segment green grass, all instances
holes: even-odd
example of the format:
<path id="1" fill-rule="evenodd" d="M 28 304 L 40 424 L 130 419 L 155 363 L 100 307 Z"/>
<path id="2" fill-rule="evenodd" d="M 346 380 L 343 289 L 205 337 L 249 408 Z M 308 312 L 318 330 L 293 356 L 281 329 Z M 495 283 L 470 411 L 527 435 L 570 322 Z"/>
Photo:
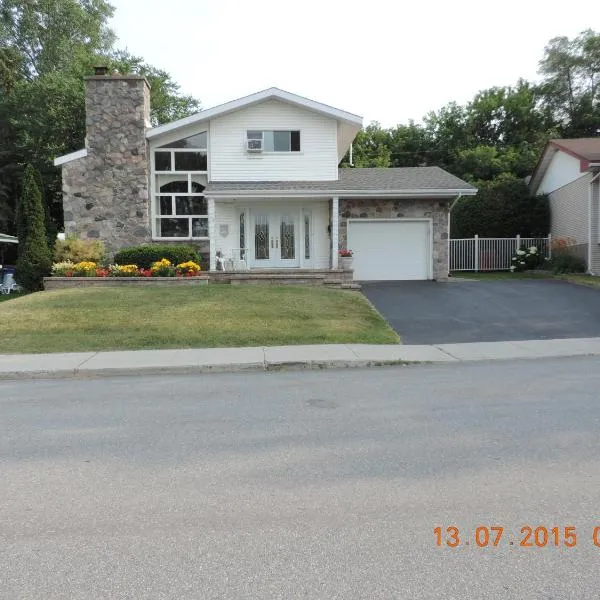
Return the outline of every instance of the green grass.
<path id="1" fill-rule="evenodd" d="M 600 277 L 588 275 L 580 274 L 562 274 L 554 276 L 554 278 L 559 279 L 565 280 L 575 284 L 582 285 L 590 287 L 600 287 Z"/>
<path id="2" fill-rule="evenodd" d="M 26 294 L 17 292 L 14 292 L 10 294 L 0 294 L 0 302 L 3 302 L 21 297 Z"/>
<path id="3" fill-rule="evenodd" d="M 517 279 L 546 279 L 553 278 L 552 273 L 533 273 L 529 272 L 515 273 L 508 271 L 475 272 L 474 272 L 461 271 L 457 272 L 453 272 L 451 277 L 456 278 L 486 280 Z"/>
<path id="4" fill-rule="evenodd" d="M 200 287 L 174 287 L 88 288 L 58 290 L 25 295 L 0 304 L 0 336 L 2 353 L 31 353 L 166 348 L 216 347 L 334 343 L 357 343 L 390 344 L 399 343 L 399 338 L 362 295 L 351 291 L 299 286 L 248 286 L 209 285 Z"/>

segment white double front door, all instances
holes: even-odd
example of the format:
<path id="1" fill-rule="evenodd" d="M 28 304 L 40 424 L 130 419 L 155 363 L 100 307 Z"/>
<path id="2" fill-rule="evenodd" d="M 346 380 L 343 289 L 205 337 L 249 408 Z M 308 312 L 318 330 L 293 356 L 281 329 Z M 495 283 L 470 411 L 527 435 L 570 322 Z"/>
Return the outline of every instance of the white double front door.
<path id="1" fill-rule="evenodd" d="M 286 210 L 279 207 L 267 207 L 263 208 L 253 208 L 250 212 L 249 252 L 252 268 L 291 268 L 300 266 L 299 246 L 300 238 L 300 211 Z"/>

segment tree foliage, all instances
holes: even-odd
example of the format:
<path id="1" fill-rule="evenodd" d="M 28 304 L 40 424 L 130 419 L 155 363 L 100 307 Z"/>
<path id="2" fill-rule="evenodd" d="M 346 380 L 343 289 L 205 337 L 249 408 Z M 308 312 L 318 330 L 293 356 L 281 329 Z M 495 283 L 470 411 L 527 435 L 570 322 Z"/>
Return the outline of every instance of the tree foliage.
<path id="1" fill-rule="evenodd" d="M 54 167 L 52 162 L 55 157 L 85 147 L 84 77 L 93 73 L 93 65 L 103 64 L 122 73 L 135 73 L 147 76 L 151 85 L 152 122 L 156 125 L 191 114 L 199 109 L 199 102 L 192 97 L 183 95 L 168 73 L 145 63 L 141 58 L 115 48 L 115 37 L 107 23 L 113 12 L 113 7 L 104 0 L 0 0 L 0 229 L 11 234 L 16 230 L 16 207 L 26 163 L 30 163 L 41 176 L 41 187 L 50 218 L 48 230 L 50 236 L 62 222 L 62 211 L 60 170 Z"/>
<path id="2" fill-rule="evenodd" d="M 547 196 L 543 195 L 532 198 L 523 179 L 505 175 L 492 181 L 482 181 L 478 183 L 478 196 L 460 198 L 453 210 L 451 220 L 451 238 L 467 238 L 476 235 L 488 237 L 512 237 L 519 235 L 526 237 L 542 237 L 548 234 L 550 223 L 550 210 Z"/>
<path id="3" fill-rule="evenodd" d="M 16 281 L 28 291 L 36 291 L 42 289 L 43 285 L 42 278 L 50 274 L 52 260 L 46 237 L 45 219 L 41 193 L 38 187 L 36 172 L 29 164 L 25 169 L 23 180 L 23 190 L 19 205 L 19 243 L 21 247 L 16 267 Z"/>

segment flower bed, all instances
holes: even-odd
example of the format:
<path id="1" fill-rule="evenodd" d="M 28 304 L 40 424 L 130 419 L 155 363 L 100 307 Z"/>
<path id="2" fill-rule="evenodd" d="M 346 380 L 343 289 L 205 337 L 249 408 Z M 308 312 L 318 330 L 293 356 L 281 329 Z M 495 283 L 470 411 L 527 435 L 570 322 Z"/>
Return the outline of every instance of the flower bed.
<path id="1" fill-rule="evenodd" d="M 53 289 L 69 287 L 105 285 L 160 284 L 169 283 L 204 284 L 208 282 L 208 275 L 201 275 L 201 266 L 192 261 L 173 265 L 168 259 L 164 258 L 153 263 L 150 269 L 143 269 L 134 264 L 122 265 L 115 264 L 106 266 L 100 266 L 93 262 L 85 261 L 77 263 L 66 261 L 54 264 L 52 268 L 52 277 L 44 278 L 44 289 Z"/>

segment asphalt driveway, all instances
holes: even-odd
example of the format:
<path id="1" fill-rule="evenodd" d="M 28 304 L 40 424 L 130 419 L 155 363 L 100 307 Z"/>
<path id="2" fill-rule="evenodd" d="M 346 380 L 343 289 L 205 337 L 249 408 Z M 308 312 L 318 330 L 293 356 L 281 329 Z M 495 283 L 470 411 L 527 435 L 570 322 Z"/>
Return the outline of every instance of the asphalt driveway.
<path id="1" fill-rule="evenodd" d="M 399 334 L 405 344 L 467 343 L 467 342 L 596 337 L 600 336 L 600 289 L 584 287 L 557 280 L 514 280 L 472 281 L 455 279 L 450 282 L 419 281 L 415 282 L 375 282 L 362 284 L 362 291 Z"/>

